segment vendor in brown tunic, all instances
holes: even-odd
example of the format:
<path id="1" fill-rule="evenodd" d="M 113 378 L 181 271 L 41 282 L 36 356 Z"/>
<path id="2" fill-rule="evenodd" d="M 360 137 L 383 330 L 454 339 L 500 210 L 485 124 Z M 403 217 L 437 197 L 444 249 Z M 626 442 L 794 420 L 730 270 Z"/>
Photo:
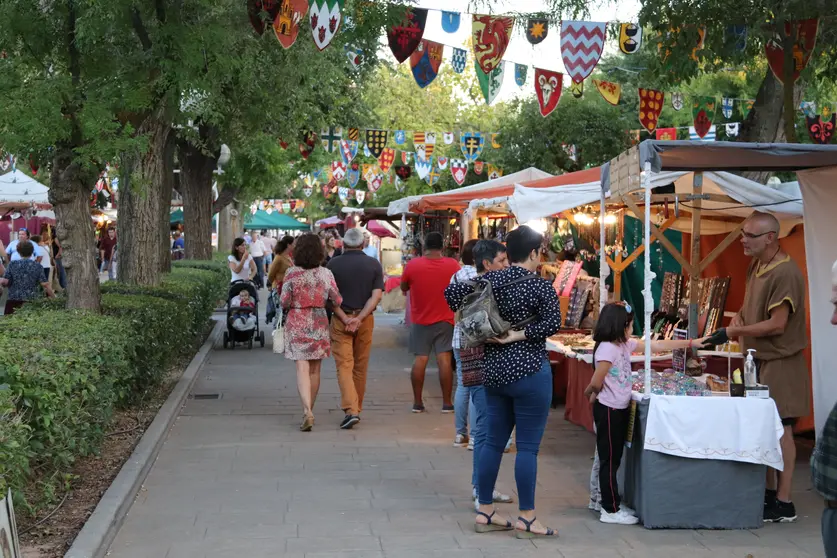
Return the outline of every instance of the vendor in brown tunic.
<path id="1" fill-rule="evenodd" d="M 743 225 L 742 242 L 745 254 L 754 258 L 748 272 L 745 298 L 742 309 L 733 319 L 729 327 L 714 334 L 729 338 L 741 338 L 743 349 L 755 349 L 759 382 L 768 386 L 778 409 L 784 428 L 781 444 L 784 466 L 783 471 L 768 470 L 764 518 L 766 522 L 794 522 L 797 517 L 791 498 L 791 489 L 796 453 L 793 437 L 793 427 L 797 420 L 810 414 L 810 377 L 803 351 L 807 345 L 804 278 L 798 266 L 779 246 L 779 222 L 770 214 L 756 213 Z"/>

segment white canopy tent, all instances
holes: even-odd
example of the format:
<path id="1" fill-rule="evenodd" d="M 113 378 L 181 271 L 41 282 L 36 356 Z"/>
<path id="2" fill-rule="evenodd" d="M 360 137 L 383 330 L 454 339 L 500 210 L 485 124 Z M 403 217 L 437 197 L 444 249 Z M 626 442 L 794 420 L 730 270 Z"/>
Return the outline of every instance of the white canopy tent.
<path id="1" fill-rule="evenodd" d="M 51 207 L 48 197 L 48 188 L 34 179 L 19 170 L 15 170 L 0 176 L 0 209 L 22 209 L 30 206 L 39 209 L 47 209 Z"/>

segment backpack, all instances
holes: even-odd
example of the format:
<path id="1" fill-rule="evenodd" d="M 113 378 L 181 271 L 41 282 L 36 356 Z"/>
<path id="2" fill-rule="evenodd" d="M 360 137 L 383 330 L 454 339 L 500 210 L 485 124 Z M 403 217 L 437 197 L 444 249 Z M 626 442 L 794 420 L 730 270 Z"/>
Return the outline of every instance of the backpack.
<path id="1" fill-rule="evenodd" d="M 461 282 L 474 287 L 474 291 L 464 297 L 463 302 L 457 314 L 457 324 L 460 331 L 460 343 L 462 349 L 471 349 L 485 344 L 488 340 L 502 336 L 511 330 L 522 327 L 535 320 L 536 316 L 531 317 L 518 324 L 511 324 L 501 317 L 498 305 L 494 295 L 494 288 L 488 280 L 478 279 L 473 281 Z M 497 285 L 497 289 L 502 289 L 521 282 L 538 277 L 532 274 Z"/>

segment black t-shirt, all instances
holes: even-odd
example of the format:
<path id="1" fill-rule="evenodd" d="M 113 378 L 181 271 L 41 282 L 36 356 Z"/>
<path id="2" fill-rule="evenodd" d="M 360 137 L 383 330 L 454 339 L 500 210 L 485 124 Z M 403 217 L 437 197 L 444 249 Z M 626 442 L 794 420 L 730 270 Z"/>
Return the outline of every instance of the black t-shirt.
<path id="1" fill-rule="evenodd" d="M 384 288 L 382 266 L 377 260 L 368 256 L 359 250 L 349 250 L 343 254 L 335 257 L 330 260 L 327 267 L 333 274 L 340 293 L 343 298 L 342 308 L 347 311 L 362 310 L 374 290 Z"/>

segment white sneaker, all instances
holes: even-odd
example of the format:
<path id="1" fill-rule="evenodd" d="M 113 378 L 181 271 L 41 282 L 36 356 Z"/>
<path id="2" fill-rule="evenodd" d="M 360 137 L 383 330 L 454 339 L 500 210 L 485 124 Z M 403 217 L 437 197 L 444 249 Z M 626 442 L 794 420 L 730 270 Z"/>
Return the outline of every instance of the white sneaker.
<path id="1" fill-rule="evenodd" d="M 465 447 L 469 442 L 469 437 L 465 435 L 461 434 L 457 434 L 453 443 L 454 448 L 455 447 Z"/>
<path id="2" fill-rule="evenodd" d="M 601 507 L 601 503 L 597 501 L 593 501 L 592 498 L 588 504 L 588 509 L 595 512 L 601 512 L 602 508 Z"/>
<path id="3" fill-rule="evenodd" d="M 630 525 L 636 525 L 639 521 L 637 517 L 625 513 L 624 510 L 620 510 L 612 514 L 602 509 L 600 517 L 600 521 L 607 524 Z"/>
<path id="4" fill-rule="evenodd" d="M 474 441 L 473 437 L 470 437 L 468 441 L 468 444 L 467 449 L 470 451 L 474 451 Z"/>
<path id="5" fill-rule="evenodd" d="M 510 496 L 499 492 L 496 489 L 493 493 L 493 503 L 509 503 L 513 502 L 513 498 Z M 472 497 L 473 495 L 475 505 L 475 509 L 479 509 L 479 502 L 476 488 L 474 488 L 472 492 Z"/>
<path id="6" fill-rule="evenodd" d="M 628 515 L 635 516 L 636 516 L 636 514 L 635 510 L 624 505 L 620 505 L 620 511 L 621 511 Z"/>

